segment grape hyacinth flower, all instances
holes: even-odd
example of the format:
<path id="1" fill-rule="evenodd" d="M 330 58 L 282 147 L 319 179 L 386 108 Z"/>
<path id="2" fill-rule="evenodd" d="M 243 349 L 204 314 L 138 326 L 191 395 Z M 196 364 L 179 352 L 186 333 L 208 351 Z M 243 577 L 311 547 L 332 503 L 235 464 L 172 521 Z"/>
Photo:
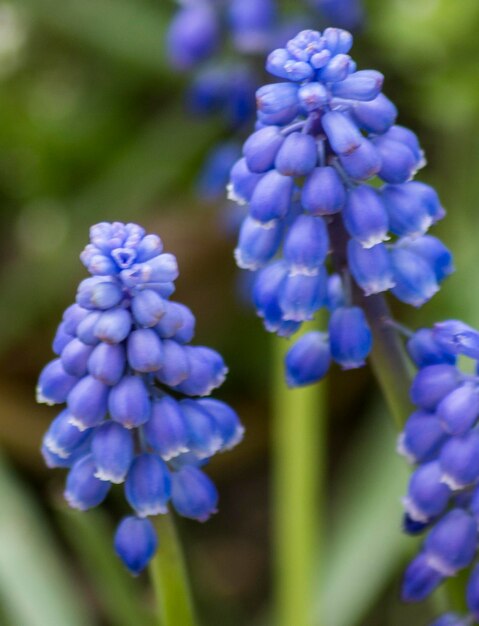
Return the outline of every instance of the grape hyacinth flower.
<path id="1" fill-rule="evenodd" d="M 362 367 L 372 347 L 371 332 L 363 311 L 356 301 L 388 291 L 403 302 L 419 307 L 436 293 L 442 280 L 453 271 L 451 254 L 438 239 L 426 233 L 445 213 L 434 188 L 412 179 L 425 162 L 417 137 L 408 129 L 396 124 L 397 108 L 381 91 L 384 77 L 375 70 L 358 70 L 349 53 L 354 41 L 350 32 L 330 27 L 322 33 L 307 29 L 268 55 L 266 69 L 281 82 L 264 85 L 257 92 L 257 127 L 243 145 L 243 156 L 231 169 L 229 197 L 246 206 L 248 212 L 241 227 L 235 257 L 239 267 L 256 273 L 252 298 L 267 330 L 287 337 L 295 333 L 305 321 L 312 320 L 322 307 L 331 311 L 328 335 L 306 334 L 286 358 L 287 378 L 291 386 L 310 384 L 325 376 L 330 358 L 344 369 Z"/>
<path id="2" fill-rule="evenodd" d="M 449 320 L 418 331 L 409 338 L 407 346 L 410 355 L 418 369 L 411 388 L 410 397 L 417 409 L 408 419 L 398 441 L 398 450 L 415 466 L 404 502 L 405 515 L 404 526 L 406 532 L 413 534 L 428 532 L 420 553 L 406 569 L 403 586 L 403 600 L 411 602 L 423 600 L 443 581 L 476 562 L 470 575 L 466 596 L 470 616 L 465 617 L 447 614 L 438 619 L 433 626 L 466 626 L 479 621 L 479 565 L 477 561 L 479 510 L 479 337 L 479 331 L 458 320 Z M 474 374 L 463 365 L 472 360 Z"/>
<path id="3" fill-rule="evenodd" d="M 296 15 L 282 15 L 277 0 L 229 0 L 219 3 L 214 0 L 179 0 L 179 6 L 169 25 L 166 41 L 166 49 L 171 64 L 177 71 L 193 73 L 186 100 L 189 110 L 199 116 L 220 114 L 232 132 L 243 134 L 244 129 L 253 121 L 255 110 L 255 92 L 260 83 L 262 59 L 271 49 L 284 44 L 306 20 L 353 29 L 361 25 L 363 17 L 361 0 L 306 0 Z M 222 167 L 211 167 L 218 151 L 223 152 L 227 150 L 228 143 L 221 143 L 209 155 L 206 171 L 201 172 L 197 193 L 206 200 L 211 200 L 210 186 L 204 187 L 205 177 L 216 189 L 225 186 Z M 238 150 L 235 160 L 241 155 Z"/>
<path id="4" fill-rule="evenodd" d="M 145 567 L 156 551 L 158 540 L 149 516 L 167 513 L 170 505 L 182 516 L 204 521 L 216 511 L 218 496 L 215 486 L 202 468 L 214 454 L 230 449 L 242 439 L 243 428 L 236 413 L 226 403 L 206 397 L 225 380 L 227 369 L 220 354 L 207 347 L 190 345 L 194 335 L 195 318 L 187 307 L 170 299 L 178 273 L 176 257 L 164 252 L 160 238 L 137 225 L 117 222 L 97 224 L 90 229 L 90 242 L 79 257 L 91 275 L 80 283 L 74 304 L 66 309 L 53 342 L 53 350 L 57 356 L 40 373 L 37 392 L 38 402 L 66 405 L 50 426 L 44 437 L 42 450 L 47 466 L 69 468 L 64 496 L 71 507 L 82 510 L 97 506 L 104 500 L 113 484 L 124 484 L 125 496 L 134 513 L 120 521 L 114 540 L 115 550 L 130 571 L 136 575 Z"/>

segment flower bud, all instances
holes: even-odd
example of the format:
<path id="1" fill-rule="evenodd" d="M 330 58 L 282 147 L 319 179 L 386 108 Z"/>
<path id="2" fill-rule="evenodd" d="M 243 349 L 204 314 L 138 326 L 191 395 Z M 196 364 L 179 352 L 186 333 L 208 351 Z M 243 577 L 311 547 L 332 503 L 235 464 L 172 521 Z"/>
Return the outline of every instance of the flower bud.
<path id="1" fill-rule="evenodd" d="M 96 337 L 102 341 L 111 344 L 117 344 L 126 339 L 130 331 L 132 322 L 130 313 L 125 309 L 119 308 L 116 308 L 103 312 L 96 323 L 94 332 Z"/>
<path id="2" fill-rule="evenodd" d="M 421 601 L 428 597 L 438 586 L 444 580 L 444 576 L 430 565 L 428 555 L 424 554 L 419 554 L 409 565 L 405 572 L 404 577 L 401 595 L 404 602 L 416 602 Z"/>
<path id="3" fill-rule="evenodd" d="M 261 222 L 265 223 L 285 217 L 289 209 L 293 188 L 293 179 L 288 176 L 283 176 L 275 170 L 271 170 L 264 175 L 255 187 L 249 206 L 250 216 Z"/>
<path id="4" fill-rule="evenodd" d="M 424 259 L 410 251 L 405 247 L 396 247 L 391 250 L 391 260 L 394 272 L 395 287 L 392 289 L 392 293 L 401 301 L 416 307 L 421 306 L 435 295 L 439 289 L 439 287 L 433 267 Z"/>
<path id="5" fill-rule="evenodd" d="M 69 394 L 67 399 L 67 403 L 71 416 L 70 420 L 78 429 L 82 430 L 99 425 L 105 417 L 107 411 L 109 392 L 109 387 L 91 376 L 84 376 L 75 386 Z"/>
<path id="6" fill-rule="evenodd" d="M 76 298 L 78 304 L 84 308 L 89 309 L 95 309 L 106 310 L 118 305 L 123 300 L 123 293 L 121 287 L 117 284 L 110 281 L 106 278 L 98 277 L 91 277 L 82 281 L 79 286 Z"/>
<path id="7" fill-rule="evenodd" d="M 424 367 L 416 375 L 411 386 L 410 397 L 413 403 L 417 406 L 429 411 L 434 411 L 443 398 L 456 388 L 460 383 L 461 379 L 460 374 L 455 366 L 448 364 L 438 364 Z"/>
<path id="8" fill-rule="evenodd" d="M 136 248 L 136 258 L 137 262 L 141 263 L 149 260 L 157 256 L 162 253 L 163 249 L 163 244 L 161 239 L 158 235 L 154 234 L 146 234 L 141 240 L 138 244 Z"/>
<path id="9" fill-rule="evenodd" d="M 372 188 L 364 185 L 360 185 L 349 192 L 346 204 L 343 213 L 343 218 L 344 224 L 349 234 L 361 244 L 364 248 L 370 248 L 390 238 L 387 233 L 389 228 L 388 216 L 380 195 Z"/>
<path id="10" fill-rule="evenodd" d="M 287 264 L 283 261 L 277 261 L 272 263 L 260 271 L 256 276 L 253 288 L 253 300 L 259 315 L 264 318 L 266 324 L 273 326 L 281 323 L 282 312 L 279 306 L 279 296 L 287 274 Z"/>
<path id="11" fill-rule="evenodd" d="M 52 422 L 44 436 L 43 440 L 43 444 L 49 451 L 63 459 L 67 459 L 72 455 L 73 451 L 84 443 L 90 436 L 90 431 L 81 431 L 71 423 L 71 415 L 67 409 L 64 409 Z"/>
<path id="12" fill-rule="evenodd" d="M 329 249 L 329 238 L 327 228 L 322 218 L 310 216 L 302 214 L 298 216 L 290 226 L 284 241 L 283 255 L 285 260 L 288 264 L 290 270 L 296 272 L 315 273 L 318 271 L 318 267 L 324 263 Z"/>
<path id="13" fill-rule="evenodd" d="M 357 181 L 365 181 L 375 176 L 380 171 L 382 162 L 378 151 L 372 142 L 367 139 L 362 138 L 358 147 L 352 154 L 341 155 L 339 160 L 343 168 L 350 178 Z"/>
<path id="14" fill-rule="evenodd" d="M 476 523 L 470 515 L 461 509 L 454 509 L 449 512 L 435 525 L 426 539 L 424 547 L 431 566 L 444 576 L 452 576 L 470 564 L 474 557 L 477 544 L 477 530 Z"/>
<path id="15" fill-rule="evenodd" d="M 144 432 L 147 443 L 166 461 L 188 451 L 188 433 L 185 420 L 179 405 L 173 398 L 166 395 L 152 403 L 152 409 L 150 418 L 144 426 Z"/>
<path id="16" fill-rule="evenodd" d="M 238 160 L 231 170 L 230 175 L 230 181 L 227 187 L 228 193 L 228 198 L 241 204 L 243 204 L 250 201 L 257 184 L 261 179 L 263 175 L 251 172 L 248 167 L 245 159 L 243 158 Z"/>
<path id="17" fill-rule="evenodd" d="M 396 235 L 401 236 L 417 237 L 424 234 L 432 224 L 433 220 L 427 209 L 427 206 L 421 199 L 415 188 L 410 186 L 408 182 L 401 185 L 388 185 L 383 188 L 381 195 L 389 217 L 390 230 Z"/>
<path id="18" fill-rule="evenodd" d="M 129 503 L 136 512 L 139 517 L 144 517 L 148 516 L 167 513 L 168 509 L 167 504 L 170 498 L 171 488 L 171 482 L 169 470 L 163 460 L 157 455 L 148 453 L 144 453 L 139 455 L 133 460 L 128 473 L 125 484 L 125 495 Z"/>
<path id="19" fill-rule="evenodd" d="M 349 55 L 343 54 L 337 54 L 331 58 L 331 59 L 320 71 L 318 75 L 321 80 L 325 82 L 332 82 L 336 83 L 345 80 L 349 73 L 351 58 Z"/>
<path id="20" fill-rule="evenodd" d="M 406 422 L 403 431 L 399 437 L 398 442 L 398 452 L 402 454 L 413 463 L 422 463 L 435 459 L 444 443 L 449 439 L 443 429 L 439 420 L 435 414 L 420 410 L 412 414 Z"/>
<path id="21" fill-rule="evenodd" d="M 342 307 L 336 309 L 332 314 L 329 323 L 329 329 L 331 352 L 332 358 L 344 369 L 350 369 L 360 367 L 364 364 L 372 346 L 372 335 L 362 310 L 358 307 Z"/>
<path id="22" fill-rule="evenodd" d="M 72 335 L 75 335 L 78 326 L 85 317 L 89 315 L 89 311 L 82 307 L 77 304 L 73 304 L 65 310 L 63 317 L 64 324 L 65 324 L 64 328 L 66 332 Z"/>
<path id="23" fill-rule="evenodd" d="M 61 359 L 64 370 L 71 376 L 80 377 L 84 376 L 87 371 L 87 365 L 89 357 L 93 349 L 93 346 L 88 345 L 76 338 L 74 338 L 64 348 L 61 354 Z"/>
<path id="24" fill-rule="evenodd" d="M 412 475 L 409 484 L 407 496 L 403 500 L 405 509 L 410 518 L 415 521 L 426 523 L 443 513 L 448 504 L 451 493 L 448 487 L 441 481 L 442 471 L 438 461 L 434 461 L 420 466 L 415 471 Z"/>
<path id="25" fill-rule="evenodd" d="M 120 523 L 115 534 L 114 543 L 115 552 L 128 569 L 133 575 L 137 575 L 144 569 L 156 552 L 158 543 L 156 532 L 152 523 L 147 519 L 143 519 L 132 516 L 127 516 Z"/>
<path id="26" fill-rule="evenodd" d="M 127 375 L 122 378 L 120 382 L 111 389 L 108 402 L 109 411 L 112 419 L 118 422 L 128 429 L 137 427 L 148 421 L 150 414 L 150 400 L 147 388 L 142 378 L 135 376 Z"/>
<path id="27" fill-rule="evenodd" d="M 278 250 L 283 236 L 283 223 L 279 220 L 275 220 L 265 223 L 260 222 L 248 216 L 243 222 L 240 231 L 238 245 L 234 253 L 238 267 L 254 271 L 264 266 L 268 261 L 272 259 Z"/>
<path id="28" fill-rule="evenodd" d="M 282 320 L 299 322 L 313 319 L 314 314 L 326 303 L 327 291 L 327 274 L 324 266 L 320 266 L 316 274 L 297 273 L 293 270 L 288 273 L 283 284 L 279 297 L 279 303 L 282 313 Z"/>
<path id="29" fill-rule="evenodd" d="M 414 154 L 407 145 L 379 136 L 373 142 L 381 158 L 381 168 L 377 175 L 386 183 L 395 184 L 401 184 L 411 180 L 417 171 L 419 164 Z"/>
<path id="30" fill-rule="evenodd" d="M 79 323 L 76 331 L 76 335 L 79 340 L 86 344 L 94 346 L 98 344 L 100 340 L 98 338 L 95 333 L 96 327 L 97 324 L 103 314 L 98 311 L 92 311 Z"/>
<path id="31" fill-rule="evenodd" d="M 213 416 L 194 400 L 183 400 L 179 402 L 180 409 L 184 417 L 188 435 L 188 448 L 200 459 L 205 459 L 210 457 L 221 449 L 223 441 L 219 428 Z"/>
<path id="32" fill-rule="evenodd" d="M 96 467 L 92 455 L 87 455 L 78 460 L 71 469 L 67 477 L 66 486 L 64 495 L 70 507 L 84 511 L 99 505 L 105 498 L 110 488 L 110 484 L 95 477 Z"/>
<path id="33" fill-rule="evenodd" d="M 65 402 L 70 392 L 78 382 L 78 378 L 70 375 L 65 372 L 61 359 L 55 359 L 46 365 L 43 369 L 40 375 L 36 391 L 37 402 L 49 404 L 56 404 Z"/>
<path id="34" fill-rule="evenodd" d="M 454 490 L 458 490 L 473 484 L 479 479 L 479 431 L 472 431 L 464 435 L 454 437 L 444 444 L 439 457 L 439 460 L 442 472 L 442 481 Z"/>
<path id="35" fill-rule="evenodd" d="M 445 431 L 452 435 L 459 435 L 470 429 L 474 424 L 479 416 L 479 388 L 474 384 L 466 383 L 452 391 L 442 399 L 437 408 L 437 415 Z"/>
<path id="36" fill-rule="evenodd" d="M 440 344 L 435 340 L 434 331 L 430 329 L 423 328 L 415 332 L 413 336 L 407 341 L 407 350 L 416 365 L 420 368 L 430 365 L 444 363 L 455 364 L 456 359 L 454 355 L 442 348 Z"/>
<path id="37" fill-rule="evenodd" d="M 305 334 L 297 340 L 293 346 L 289 349 L 285 359 L 287 385 L 294 387 L 302 386 L 314 383 L 322 379 L 327 374 L 330 364 L 330 351 L 328 337 L 323 333 L 313 331 Z"/>
<path id="38" fill-rule="evenodd" d="M 298 90 L 298 85 L 286 82 L 281 83 L 269 84 L 258 89 L 256 93 L 256 98 L 258 113 L 258 119 L 263 123 L 269 125 L 282 125 L 287 124 L 295 118 L 299 111 Z"/>
<path id="39" fill-rule="evenodd" d="M 315 168 L 318 156 L 316 140 L 311 135 L 300 132 L 293 132 L 287 136 L 279 149 L 275 159 L 275 167 L 280 174 L 287 176 L 303 176 L 307 175 Z"/>
<path id="40" fill-rule="evenodd" d="M 394 125 L 384 133 L 384 138 L 404 144 L 412 151 L 421 168 L 425 164 L 424 153 L 421 147 L 418 139 L 415 133 L 409 129 L 405 127 L 397 125 Z M 423 183 L 419 183 L 417 184 L 423 185 Z"/>
<path id="41" fill-rule="evenodd" d="M 88 361 L 88 370 L 92 377 L 107 385 L 112 386 L 117 384 L 121 379 L 125 369 L 126 361 L 125 350 L 122 344 L 109 344 L 100 342 L 93 350 Z"/>
<path id="42" fill-rule="evenodd" d="M 127 341 L 127 356 L 129 365 L 131 369 L 141 373 L 155 372 L 160 369 L 163 361 L 163 351 L 161 341 L 154 329 L 147 328 L 131 331 Z"/>
<path id="43" fill-rule="evenodd" d="M 277 77 L 293 81 L 302 81 L 311 77 L 313 73 L 311 65 L 303 61 L 297 61 L 292 58 L 286 49 L 281 48 L 272 51 L 267 57 L 266 68 L 268 72 Z"/>
<path id="44" fill-rule="evenodd" d="M 163 353 L 163 361 L 161 367 L 155 374 L 157 380 L 166 385 L 172 387 L 177 386 L 188 378 L 190 371 L 190 365 L 188 357 L 188 353 L 184 346 L 173 340 L 166 339 L 162 341 Z"/>
<path id="45" fill-rule="evenodd" d="M 216 425 L 222 440 L 222 451 L 231 449 L 235 446 L 242 440 L 244 433 L 244 428 L 241 423 L 237 414 L 228 404 L 218 400 L 210 398 L 205 398 L 196 401 L 198 406 L 205 410 L 213 419 Z"/>
<path id="46" fill-rule="evenodd" d="M 148 328 L 155 326 L 164 314 L 166 307 L 166 303 L 164 299 L 154 291 L 149 289 L 146 289 L 136 294 L 132 300 L 131 307 L 133 316 L 136 323 L 143 327 Z"/>
<path id="47" fill-rule="evenodd" d="M 267 126 L 252 134 L 245 142 L 243 148 L 243 152 L 249 172 L 260 173 L 266 172 L 274 167 L 275 160 L 276 156 L 284 141 L 284 135 L 281 134 L 278 126 Z"/>
<path id="48" fill-rule="evenodd" d="M 196 467 L 186 466 L 172 474 L 172 503 L 178 513 L 183 516 L 203 522 L 207 520 L 211 515 L 217 511 L 218 494 L 215 486 L 208 476 Z"/>
<path id="49" fill-rule="evenodd" d="M 224 381 L 228 370 L 220 354 L 214 350 L 201 346 L 189 346 L 185 348 L 189 365 L 189 370 L 188 377 L 175 388 L 186 395 L 197 396 L 209 395 L 213 389 L 221 385 Z"/>
<path id="50" fill-rule="evenodd" d="M 378 244 L 370 248 L 365 248 L 356 240 L 350 238 L 347 248 L 348 266 L 356 282 L 361 288 L 366 296 L 386 291 L 395 286 L 393 274 L 393 270 L 389 254 L 384 244 Z"/>
<path id="51" fill-rule="evenodd" d="M 361 145 L 362 139 L 362 135 L 356 126 L 347 115 L 337 111 L 329 111 L 324 114 L 322 118 L 322 123 L 324 131 L 334 152 L 339 155 L 348 155 L 354 152 Z"/>
<path id="52" fill-rule="evenodd" d="M 329 166 L 315 168 L 306 179 L 301 192 L 301 203 L 306 212 L 316 215 L 329 215 L 339 212 L 343 208 L 346 198 L 346 194 L 343 182 L 335 169 Z"/>
<path id="53" fill-rule="evenodd" d="M 116 422 L 109 421 L 95 429 L 92 439 L 91 449 L 96 468 L 95 475 L 100 480 L 118 484 L 124 482 L 126 476 L 134 455 L 134 445 L 132 433 Z"/>
<path id="54" fill-rule="evenodd" d="M 376 98 L 367 102 L 356 102 L 352 110 L 353 117 L 358 125 L 367 132 L 381 135 L 387 131 L 394 123 L 398 114 L 396 106 L 381 92 Z"/>
<path id="55" fill-rule="evenodd" d="M 436 280 L 440 282 L 445 278 L 454 272 L 454 267 L 452 254 L 444 244 L 438 238 L 428 235 L 426 235 L 409 242 L 407 246 L 408 249 L 422 258 L 432 267 L 436 276 Z"/>
<path id="56" fill-rule="evenodd" d="M 334 96 L 352 100 L 367 101 L 372 101 L 377 97 L 381 90 L 384 79 L 384 77 L 381 73 L 374 70 L 363 70 L 358 71 L 339 82 L 334 83 L 331 88 L 332 92 Z"/>

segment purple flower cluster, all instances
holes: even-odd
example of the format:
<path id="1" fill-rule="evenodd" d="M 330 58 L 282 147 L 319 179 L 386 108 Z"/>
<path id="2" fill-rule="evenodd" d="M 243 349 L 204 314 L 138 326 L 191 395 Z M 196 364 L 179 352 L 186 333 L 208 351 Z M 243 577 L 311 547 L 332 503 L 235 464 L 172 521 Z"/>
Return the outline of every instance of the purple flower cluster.
<path id="1" fill-rule="evenodd" d="M 405 512 L 404 525 L 406 532 L 413 534 L 429 531 L 420 552 L 409 565 L 405 574 L 402 594 L 405 601 L 411 602 L 423 600 L 444 580 L 471 566 L 477 555 L 479 514 L 479 377 L 477 371 L 479 360 L 479 332 L 460 321 L 451 320 L 437 324 L 431 329 L 421 329 L 411 337 L 408 343 L 408 350 L 418 369 L 411 388 L 411 399 L 417 409 L 409 418 L 398 441 L 398 450 L 416 467 L 411 477 L 404 503 Z M 468 619 L 446 614 L 434 626 L 467 626 L 472 620 L 479 621 L 479 563 L 472 568 L 467 589 L 467 604 L 471 615 Z M 466 367 L 470 362 L 474 373 L 467 373 Z"/>
<path id="2" fill-rule="evenodd" d="M 80 282 L 75 303 L 66 309 L 53 342 L 53 349 L 57 357 L 43 369 L 38 382 L 38 401 L 50 404 L 67 403 L 44 435 L 42 451 L 48 467 L 69 467 L 65 497 L 71 507 L 83 510 L 96 506 L 104 500 L 113 484 L 125 483 L 125 497 L 136 515 L 123 518 L 115 537 L 115 549 L 127 567 L 135 574 L 143 569 L 156 550 L 157 538 L 148 516 L 166 513 L 170 502 L 179 515 L 203 521 L 215 512 L 218 498 L 214 484 L 200 468 L 214 454 L 231 448 L 241 440 L 243 432 L 238 416 L 226 403 L 206 397 L 224 381 L 227 371 L 221 355 L 206 347 L 189 345 L 194 335 L 195 318 L 187 307 L 170 299 L 178 273 L 176 257 L 164 252 L 161 239 L 137 225 L 116 222 L 97 224 L 90 229 L 90 242 L 81 254 L 81 260 L 92 276 Z"/>
<path id="3" fill-rule="evenodd" d="M 242 225 L 235 254 L 238 266 L 257 273 L 253 291 L 254 303 L 268 330 L 288 337 L 323 306 L 330 309 L 329 335 L 314 333 L 302 337 L 292 348 L 286 361 L 288 382 L 292 385 L 308 384 L 322 377 L 328 369 L 330 356 L 345 369 L 362 366 L 371 348 L 371 334 L 362 310 L 352 305 L 352 278 L 366 296 L 390 290 L 400 301 L 420 307 L 438 291 L 440 282 L 453 271 L 451 254 L 440 241 L 425 232 L 446 214 L 434 189 L 412 179 L 425 160 L 415 133 L 395 124 L 398 110 L 382 92 L 383 76 L 375 70 L 359 70 L 348 53 L 354 40 L 349 32 L 331 27 L 322 32 L 305 30 L 268 56 L 266 70 L 283 81 L 258 88 L 256 130 L 243 145 L 243 157 L 232 168 L 229 189 L 230 197 L 247 206 L 248 214 Z M 330 260 L 335 271 L 341 273 L 327 276 Z"/>

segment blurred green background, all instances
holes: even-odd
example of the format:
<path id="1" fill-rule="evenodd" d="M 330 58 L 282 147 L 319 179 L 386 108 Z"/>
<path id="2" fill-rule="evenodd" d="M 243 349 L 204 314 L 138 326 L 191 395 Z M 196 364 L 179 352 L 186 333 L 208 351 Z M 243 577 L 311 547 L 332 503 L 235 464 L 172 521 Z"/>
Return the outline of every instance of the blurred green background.
<path id="1" fill-rule="evenodd" d="M 123 572 L 111 548 L 111 528 L 124 509 L 120 499 L 111 499 L 101 510 L 78 515 L 65 509 L 61 499 L 63 471 L 47 471 L 39 453 L 40 438 L 56 411 L 35 404 L 33 392 L 38 371 L 52 357 L 50 343 L 64 308 L 73 301 L 77 282 L 85 275 L 77 256 L 87 241 L 89 225 L 102 220 L 133 220 L 162 235 L 167 250 L 177 254 L 181 270 L 176 297 L 197 313 L 197 340 L 223 352 L 231 373 L 219 396 L 234 404 L 248 429 L 243 445 L 210 465 L 221 495 L 220 513 L 206 525 L 182 521 L 180 528 L 204 626 L 267 626 L 271 591 L 270 410 L 268 396 L 270 341 L 254 313 L 241 303 L 232 252 L 234 240 L 225 229 L 227 208 L 203 205 L 195 198 L 194 179 L 205 154 L 225 132 L 220 119 L 196 120 L 184 110 L 183 93 L 187 79 L 172 72 L 164 56 L 164 33 L 175 6 L 162 0 L 19 0 L 0 3 L 0 344 L 0 624 L 7 626 L 128 626 L 151 623 L 152 600 L 146 576 L 133 580 Z M 375 67 L 386 74 L 385 93 L 399 105 L 399 122 L 418 132 L 429 161 L 419 178 L 437 186 L 449 215 L 434 231 L 455 251 L 457 274 L 445 284 L 439 295 L 419 312 L 398 307 L 398 318 L 412 326 L 451 316 L 479 325 L 478 235 L 479 159 L 479 3 L 475 0 L 370 0 L 367 4 L 367 22 L 353 52 L 361 67 Z M 422 624 L 431 616 L 431 607 L 402 607 L 398 599 L 400 570 L 415 544 L 400 533 L 400 502 L 408 471 L 394 453 L 395 431 L 369 370 L 338 375 L 335 370 L 328 383 L 327 558 L 323 593 L 317 592 L 318 626 L 398 626 Z"/>

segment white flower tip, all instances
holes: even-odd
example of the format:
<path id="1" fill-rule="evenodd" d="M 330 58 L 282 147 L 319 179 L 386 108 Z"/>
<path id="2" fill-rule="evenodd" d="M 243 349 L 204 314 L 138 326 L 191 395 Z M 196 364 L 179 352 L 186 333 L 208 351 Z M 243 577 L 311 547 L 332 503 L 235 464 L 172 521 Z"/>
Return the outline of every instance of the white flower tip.
<path id="1" fill-rule="evenodd" d="M 88 429 L 88 425 L 87 427 L 81 420 L 73 416 L 71 416 L 68 421 L 68 423 L 69 423 L 75 427 L 80 431 L 82 432 Z"/>
<path id="2" fill-rule="evenodd" d="M 380 233 L 376 235 L 371 235 L 367 240 L 363 240 L 359 242 L 364 249 L 369 249 L 383 242 L 390 240 L 390 236 L 387 235 L 387 233 Z"/>
<path id="3" fill-rule="evenodd" d="M 226 188 L 227 192 L 227 199 L 231 201 L 235 202 L 240 205 L 244 205 L 248 203 L 247 202 L 246 199 L 241 196 L 239 196 L 236 192 L 232 183 L 228 183 Z"/>

